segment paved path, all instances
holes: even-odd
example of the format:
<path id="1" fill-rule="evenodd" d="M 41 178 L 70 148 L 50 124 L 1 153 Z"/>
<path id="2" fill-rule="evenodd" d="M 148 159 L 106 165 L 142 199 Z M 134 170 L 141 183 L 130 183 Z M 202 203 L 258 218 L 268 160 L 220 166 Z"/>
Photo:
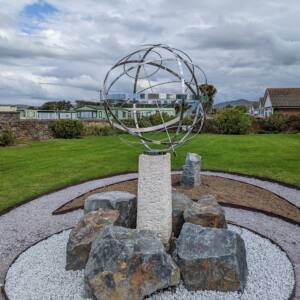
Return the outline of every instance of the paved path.
<path id="1" fill-rule="evenodd" d="M 18 254 L 38 241 L 64 229 L 74 226 L 82 214 L 82 209 L 62 215 L 57 215 L 53 216 L 52 212 L 59 207 L 72 199 L 91 190 L 107 185 L 136 178 L 138 174 L 132 173 L 91 181 L 73 186 L 38 198 L 11 211 L 0 217 L 0 285 L 4 283 L 5 275 L 9 266 Z M 300 237 L 300 232 L 299 227 L 278 219 L 261 214 L 239 209 L 225 208 L 227 217 L 231 221 L 259 232 L 264 235 L 271 238 L 275 241 L 287 252 L 296 268 L 297 282 L 297 297 L 294 299 L 300 300 L 300 256 L 299 251 Z M 253 184 L 267 189 L 278 194 L 284 198 L 300 207 L 300 191 L 286 187 L 277 188 L 280 185 L 256 179 L 223 173 L 207 172 L 203 172 L 204 175 L 219 176 L 237 180 Z M 0 300 L 4 297 L 0 295 Z"/>

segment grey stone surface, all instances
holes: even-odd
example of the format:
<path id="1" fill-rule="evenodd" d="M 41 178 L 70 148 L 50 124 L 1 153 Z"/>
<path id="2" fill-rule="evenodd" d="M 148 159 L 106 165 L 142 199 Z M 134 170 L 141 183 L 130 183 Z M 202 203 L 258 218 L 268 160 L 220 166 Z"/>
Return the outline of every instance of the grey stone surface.
<path id="1" fill-rule="evenodd" d="M 84 207 L 84 212 L 87 213 L 96 210 L 100 208 L 118 210 L 120 215 L 118 221 L 117 219 L 116 225 L 123 226 L 130 228 L 136 228 L 137 206 L 137 200 L 135 195 L 127 192 L 119 191 L 112 191 L 106 192 L 93 194 L 88 197 L 85 202 Z"/>
<path id="2" fill-rule="evenodd" d="M 99 231 L 106 225 L 113 225 L 117 221 L 119 217 L 119 213 L 117 210 L 103 209 L 99 209 L 88 213 L 83 216 L 72 230 L 70 234 L 69 239 L 67 244 L 66 255 L 66 270 L 77 270 L 84 269 L 88 260 L 92 242 Z"/>
<path id="3" fill-rule="evenodd" d="M 16 208 L 0 217 L 0 284 L 4 283 L 5 275 L 8 268 L 17 255 L 36 242 L 64 229 L 74 226 L 82 215 L 82 209 L 62 215 L 52 215 L 53 211 L 62 205 L 79 196 L 97 188 L 116 183 L 137 178 L 137 173 L 133 173 L 94 180 L 76 185 L 39 197 L 28 203 Z M 296 284 L 295 299 L 300 300 L 300 241 L 298 237 L 300 236 L 300 230 L 299 226 L 291 224 L 277 218 L 273 218 L 259 213 L 230 208 L 225 208 L 226 218 L 242 226 L 255 230 L 268 238 L 272 239 L 286 251 L 294 265 L 296 277 Z M 275 193 L 279 195 L 288 201 L 300 207 L 300 191 L 289 187 L 263 180 L 225 173 L 205 171 L 201 174 L 209 176 L 218 176 L 255 185 Z M 1 292 L 0 299 L 5 300 Z M 180 174 L 180 172 L 174 172 L 174 174 Z"/>
<path id="4" fill-rule="evenodd" d="M 145 297 L 159 290 L 178 285 L 180 278 L 180 273 L 178 268 L 170 256 L 165 251 L 163 244 L 156 234 L 151 231 L 143 230 L 131 229 L 115 226 L 106 226 L 103 230 L 98 233 L 95 240 L 93 241 L 89 259 L 85 269 L 85 284 L 86 296 L 93 297 L 99 300 L 141 300 Z"/>
<path id="5" fill-rule="evenodd" d="M 193 201 L 188 204 L 184 212 L 184 221 L 187 222 L 199 225 L 206 227 L 223 228 L 227 228 L 227 226 L 225 218 L 225 214 L 223 209 L 218 203 L 215 197 L 211 195 L 204 195 L 197 200 L 197 202 Z"/>
<path id="6" fill-rule="evenodd" d="M 184 223 L 184 218 L 183 214 L 188 204 L 192 202 L 192 200 L 184 194 L 173 189 L 172 192 L 172 231 L 175 237 L 178 237 L 180 233 L 182 227 Z"/>
<path id="7" fill-rule="evenodd" d="M 244 242 L 238 234 L 226 229 L 205 228 L 196 224 L 185 223 L 178 239 L 176 242 L 176 248 L 174 252 L 175 259 L 180 269 L 184 284 L 187 289 L 194 290 L 238 291 L 243 291 L 245 287 L 248 273 L 246 257 L 246 252 Z"/>
<path id="8" fill-rule="evenodd" d="M 184 166 L 183 165 L 183 170 L 181 178 L 181 184 L 183 187 L 190 188 L 200 185 L 201 181 L 200 175 L 201 165 L 201 158 L 202 157 L 197 154 L 193 153 L 187 153 L 187 154 Z"/>

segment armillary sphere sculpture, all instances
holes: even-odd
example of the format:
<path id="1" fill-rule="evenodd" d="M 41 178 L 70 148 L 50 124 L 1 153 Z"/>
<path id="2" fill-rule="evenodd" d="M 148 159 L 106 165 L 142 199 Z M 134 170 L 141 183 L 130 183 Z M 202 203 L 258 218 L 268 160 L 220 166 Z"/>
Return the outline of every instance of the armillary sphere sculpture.
<path id="1" fill-rule="evenodd" d="M 174 152 L 175 148 L 190 140 L 194 135 L 200 132 L 204 121 L 204 112 L 202 104 L 207 98 L 200 90 L 200 84 L 208 84 L 205 74 L 201 68 L 193 63 L 190 57 L 184 51 L 162 44 L 146 45 L 124 57 L 114 64 L 105 76 L 102 89 L 101 98 L 105 108 L 107 118 L 113 128 L 126 132 L 140 139 L 141 143 L 145 146 L 148 153 Z M 122 118 L 124 115 L 129 116 L 131 120 Z M 150 122 L 151 118 L 156 120 L 154 124 Z M 115 94 L 120 92 L 124 94 Z"/>

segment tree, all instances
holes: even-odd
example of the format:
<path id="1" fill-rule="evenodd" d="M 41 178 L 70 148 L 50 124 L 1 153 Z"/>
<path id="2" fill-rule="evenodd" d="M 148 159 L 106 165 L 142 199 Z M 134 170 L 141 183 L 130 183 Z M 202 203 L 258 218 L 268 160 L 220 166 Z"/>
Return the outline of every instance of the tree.
<path id="1" fill-rule="evenodd" d="M 93 101 L 79 100 L 74 101 L 76 102 L 76 107 L 87 106 L 85 105 L 89 106 L 88 105 L 98 106 L 100 105 L 99 101 L 97 102 Z"/>
<path id="2" fill-rule="evenodd" d="M 234 109 L 236 109 L 243 113 L 247 113 L 248 112 L 248 108 L 244 105 L 238 105 L 234 107 L 236 108 Z"/>
<path id="3" fill-rule="evenodd" d="M 64 101 L 55 101 L 45 102 L 40 108 L 40 109 L 45 110 L 69 110 L 73 108 L 72 102 L 63 100 Z"/>
<path id="4" fill-rule="evenodd" d="M 207 84 L 203 84 L 199 86 L 200 90 L 201 91 L 203 95 L 207 97 L 207 101 L 204 102 L 203 105 L 204 110 L 206 113 L 210 113 L 212 110 L 214 101 L 214 97 L 217 92 L 217 90 L 213 85 Z"/>

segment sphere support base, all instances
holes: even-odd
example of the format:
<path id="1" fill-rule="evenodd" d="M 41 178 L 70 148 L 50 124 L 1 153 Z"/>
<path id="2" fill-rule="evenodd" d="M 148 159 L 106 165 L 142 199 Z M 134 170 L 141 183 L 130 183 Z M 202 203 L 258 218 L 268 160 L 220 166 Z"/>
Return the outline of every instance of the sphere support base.
<path id="1" fill-rule="evenodd" d="M 138 192 L 137 215 L 137 229 L 151 230 L 157 233 L 162 240 L 164 244 L 168 244 L 172 230 L 172 198 L 171 175 L 171 161 L 169 152 L 164 154 L 156 155 L 143 154 L 139 156 Z"/>

